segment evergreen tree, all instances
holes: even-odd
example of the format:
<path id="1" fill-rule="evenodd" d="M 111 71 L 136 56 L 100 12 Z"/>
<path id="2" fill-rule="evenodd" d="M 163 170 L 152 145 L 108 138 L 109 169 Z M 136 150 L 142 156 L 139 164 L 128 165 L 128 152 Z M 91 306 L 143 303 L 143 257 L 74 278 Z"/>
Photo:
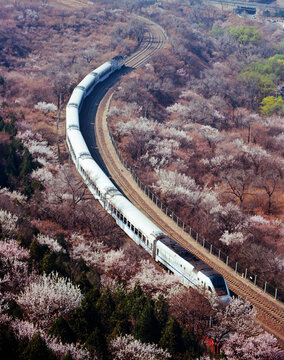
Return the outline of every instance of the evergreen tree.
<path id="1" fill-rule="evenodd" d="M 135 320 L 138 318 L 142 311 L 146 303 L 147 299 L 142 290 L 140 286 L 141 285 L 136 285 L 133 291 L 127 294 L 126 301 L 126 306 L 130 314 L 134 319 Z"/>
<path id="2" fill-rule="evenodd" d="M 144 307 L 142 312 L 140 316 L 139 317 L 134 329 L 134 337 L 146 343 L 157 343 L 159 339 L 159 325 L 158 321 L 155 316 L 153 304 L 153 302 L 148 300 Z"/>
<path id="3" fill-rule="evenodd" d="M 59 316 L 52 324 L 49 330 L 48 334 L 57 338 L 61 339 L 62 343 L 69 343 L 76 342 L 76 337 L 69 324 L 62 316 Z"/>
<path id="4" fill-rule="evenodd" d="M 63 360 L 73 360 L 71 354 L 69 350 L 65 356 L 64 356 Z"/>
<path id="5" fill-rule="evenodd" d="M 173 355 L 177 353 L 183 353 L 185 349 L 184 350 L 184 346 L 182 336 L 182 331 L 178 323 L 174 318 L 170 318 L 167 323 L 164 329 L 163 328 L 162 336 L 160 340 L 159 344 L 163 349 L 167 350 Z"/>
<path id="6" fill-rule="evenodd" d="M 28 150 L 28 149 L 25 148 L 20 166 L 19 170 L 19 174 L 20 178 L 24 179 L 27 175 L 31 173 L 34 167 L 33 165 L 33 161 L 32 156 Z"/>
<path id="7" fill-rule="evenodd" d="M 113 312 L 115 308 L 115 305 L 110 292 L 108 288 L 100 297 L 97 302 L 96 307 L 105 330 L 108 334 L 111 332 L 112 328 L 110 319 Z"/>
<path id="8" fill-rule="evenodd" d="M 81 306 L 75 310 L 71 318 L 70 323 L 72 330 L 76 334 L 76 338 L 82 340 L 80 341 L 85 342 L 89 335 L 95 328 L 95 327 L 100 325 L 100 321 L 97 309 L 96 308 L 96 302 L 99 296 L 99 292 L 97 289 L 93 289 L 89 291 L 83 300 Z"/>
<path id="9" fill-rule="evenodd" d="M 0 359 L 18 360 L 18 355 L 17 353 L 18 349 L 18 344 L 16 339 L 13 333 L 10 329 L 1 329 L 0 332 Z"/>
<path id="10" fill-rule="evenodd" d="M 98 355 L 103 358 L 104 358 L 107 352 L 107 346 L 105 338 L 103 335 L 102 329 L 98 327 L 96 327 L 87 339 L 85 343 L 86 346 L 89 351 Z"/>
<path id="11" fill-rule="evenodd" d="M 158 299 L 155 303 L 154 309 L 155 313 L 155 315 L 159 323 L 159 328 L 161 332 L 163 328 L 164 328 L 168 320 L 169 312 L 169 306 L 167 302 L 161 294 Z"/>
<path id="12" fill-rule="evenodd" d="M 41 338 L 39 333 L 36 333 L 26 347 L 20 357 L 24 360 L 55 360 L 57 359 L 55 355 L 48 349 L 45 343 Z"/>
<path id="13" fill-rule="evenodd" d="M 42 247 L 44 246 L 40 245 L 36 239 L 33 239 L 29 248 L 30 252 L 31 259 L 36 260 L 34 261 L 40 262 L 44 256 L 45 252 L 47 248 L 48 247 Z"/>

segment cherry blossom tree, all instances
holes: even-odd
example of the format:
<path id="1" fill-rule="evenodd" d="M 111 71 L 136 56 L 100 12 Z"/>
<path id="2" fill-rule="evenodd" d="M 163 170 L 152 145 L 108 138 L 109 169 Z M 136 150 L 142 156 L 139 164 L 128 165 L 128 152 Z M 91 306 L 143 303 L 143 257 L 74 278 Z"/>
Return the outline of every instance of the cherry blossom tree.
<path id="1" fill-rule="evenodd" d="M 56 253 L 61 253 L 59 252 L 66 253 L 66 250 L 62 248 L 62 247 L 58 242 L 58 241 L 52 238 L 47 235 L 42 234 L 38 234 L 40 235 L 37 235 L 37 240 L 41 245 L 45 245 L 52 251 Z"/>
<path id="2" fill-rule="evenodd" d="M 27 198 L 26 196 L 15 190 L 11 191 L 7 188 L 0 188 L 0 195 L 2 195 L 6 196 L 13 201 L 18 202 L 16 203 L 24 204 L 26 202 Z"/>
<path id="3" fill-rule="evenodd" d="M 280 355 L 276 346 L 277 344 L 277 338 L 266 332 L 260 334 L 256 336 L 246 337 L 243 334 L 236 332 L 227 339 L 222 347 L 222 351 L 225 353 L 227 360 L 237 360 L 241 359 L 252 360 L 274 360 L 281 359 Z"/>
<path id="4" fill-rule="evenodd" d="M 219 240 L 224 244 L 228 246 L 234 244 L 241 244 L 245 241 L 245 237 L 244 237 L 243 233 L 239 232 L 230 233 L 226 230 L 222 235 Z"/>
<path id="5" fill-rule="evenodd" d="M 0 241 L 0 291 L 5 292 L 8 297 L 10 291 L 20 290 L 26 283 L 28 275 L 28 265 L 27 261 L 29 258 L 29 252 L 21 247 L 19 245 L 17 241 L 10 239 L 6 240 Z"/>
<path id="6" fill-rule="evenodd" d="M 124 336 L 120 336 L 111 341 L 110 348 L 115 360 L 150 360 L 169 359 L 171 358 L 170 354 L 166 351 L 158 348 L 156 344 L 144 344 L 138 340 L 134 339 L 134 337 L 130 335 L 126 335 Z"/>
<path id="7" fill-rule="evenodd" d="M 2 231 L 2 234 L 10 238 L 16 235 L 17 233 L 18 228 L 17 226 L 18 218 L 16 215 L 4 210 L 0 209 L 0 231 Z"/>
<path id="8" fill-rule="evenodd" d="M 171 288 L 178 284 L 179 284 L 179 280 L 177 276 L 164 271 L 158 271 L 153 263 L 148 260 L 141 260 L 139 270 L 135 275 L 135 276 L 130 279 L 128 286 L 133 290 L 135 286 L 138 282 L 143 291 L 148 294 L 155 294 L 157 297 L 157 292 L 167 296 Z"/>
<path id="9" fill-rule="evenodd" d="M 54 272 L 48 275 L 44 274 L 33 278 L 25 289 L 20 293 L 16 300 L 18 304 L 22 307 L 26 315 L 31 321 L 40 323 L 42 326 L 46 326 L 58 316 L 68 314 L 77 307 L 80 306 L 82 298 L 82 294 L 78 286 L 74 286 L 70 280 L 66 278 L 60 277 L 58 273 Z"/>
<path id="10" fill-rule="evenodd" d="M 38 102 L 34 107 L 35 109 L 43 111 L 44 113 L 53 112 L 57 111 L 57 106 L 55 104 L 51 103 L 42 102 Z"/>
<path id="11" fill-rule="evenodd" d="M 61 358 L 65 356 L 69 352 L 72 357 L 72 359 L 77 360 L 91 360 L 91 357 L 88 351 L 79 344 L 69 343 L 63 343 L 56 338 L 47 335 L 47 333 L 36 325 L 34 323 L 17 319 L 11 322 L 11 326 L 15 334 L 17 339 L 28 338 L 30 341 L 37 332 L 45 343 L 47 347 L 51 350 L 58 356 Z M 92 360 L 97 360 L 96 356 L 92 356 Z"/>
<path id="12" fill-rule="evenodd" d="M 214 340 L 216 344 L 222 344 L 228 339 L 231 334 L 237 333 L 247 337 L 260 335 L 261 329 L 259 325 L 255 321 L 256 313 L 249 302 L 240 298 L 232 298 L 232 299 L 229 305 L 217 312 L 216 317 L 216 322 L 212 329 L 209 333 L 209 336 Z"/>

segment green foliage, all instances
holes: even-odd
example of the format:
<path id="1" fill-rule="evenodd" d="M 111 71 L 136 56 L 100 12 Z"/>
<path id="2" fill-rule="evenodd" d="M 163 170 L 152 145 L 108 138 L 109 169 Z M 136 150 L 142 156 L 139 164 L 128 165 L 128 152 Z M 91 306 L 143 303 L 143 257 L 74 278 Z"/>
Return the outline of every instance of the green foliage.
<path id="1" fill-rule="evenodd" d="M 262 42 L 264 40 L 263 39 L 262 35 L 256 27 L 252 26 L 245 26 L 241 25 L 243 26 L 234 26 L 229 28 L 228 31 L 231 36 L 235 38 L 242 45 L 246 45 L 251 44 L 256 45 Z"/>
<path id="2" fill-rule="evenodd" d="M 284 55 L 278 54 L 265 60 L 261 60 L 253 63 L 243 69 L 241 73 L 241 78 L 244 83 L 251 93 L 251 95 L 256 100 L 260 102 L 263 98 L 268 96 L 274 93 L 277 83 L 284 78 Z"/>
<path id="3" fill-rule="evenodd" d="M 12 330 L 8 329 L 1 329 L 0 332 L 0 359 L 18 360 L 18 343 L 14 335 Z"/>
<path id="4" fill-rule="evenodd" d="M 268 96 L 263 99 L 261 103 L 260 112 L 264 115 L 270 116 L 274 114 L 280 115 L 284 115 L 284 103 L 282 98 L 280 97 Z"/>
<path id="5" fill-rule="evenodd" d="M 216 38 L 223 35 L 224 33 L 224 32 L 223 28 L 219 27 L 214 25 L 210 31 L 209 30 L 209 34 Z"/>
<path id="6" fill-rule="evenodd" d="M 171 318 L 172 319 L 169 319 L 164 329 L 163 330 L 161 338 L 159 344 L 162 348 L 166 350 L 167 349 L 173 356 L 177 353 L 183 353 L 185 349 L 184 350 L 184 345 L 182 337 L 182 330 L 181 328 L 175 319 Z"/>
<path id="7" fill-rule="evenodd" d="M 276 81 L 279 80 L 284 79 L 284 55 L 280 54 L 277 54 L 265 60 L 261 60 L 253 63 L 250 65 L 250 69 L 253 71 L 263 75 L 267 75 L 269 76 Z"/>
<path id="8" fill-rule="evenodd" d="M 148 300 L 145 305 L 139 317 L 134 329 L 134 337 L 146 343 L 157 343 L 159 339 L 160 336 L 159 325 L 157 318 L 155 316 L 153 302 Z"/>
<path id="9" fill-rule="evenodd" d="M 43 258 L 45 254 L 46 250 L 47 252 L 47 248 L 48 247 L 40 245 L 36 239 L 33 239 L 29 248 L 30 253 L 30 257 L 33 261 L 34 260 L 39 263 Z"/>
<path id="10" fill-rule="evenodd" d="M 4 85 L 5 81 L 3 77 L 1 75 L 0 78 L 0 84 L 1 86 Z"/>
<path id="11" fill-rule="evenodd" d="M 88 292 L 82 302 L 81 306 L 75 310 L 70 320 L 70 325 L 77 338 L 82 342 L 86 341 L 88 337 L 96 327 L 101 325 L 97 309 L 96 308 L 96 303 L 100 297 L 100 293 L 97 289 L 93 289 Z"/>
<path id="12" fill-rule="evenodd" d="M 31 340 L 23 352 L 21 358 L 24 360 L 56 360 L 56 356 L 47 348 L 45 343 L 44 342 L 41 338 L 39 333 L 36 333 Z"/>
<path id="13" fill-rule="evenodd" d="M 76 341 L 76 337 L 69 324 L 62 316 L 60 316 L 53 322 L 49 330 L 48 334 L 55 337 L 59 338 L 62 342 L 63 343 L 71 343 Z"/>
<path id="14" fill-rule="evenodd" d="M 104 358 L 107 353 L 107 347 L 106 340 L 103 333 L 101 328 L 97 327 L 95 327 L 95 328 L 87 339 L 85 343 L 87 349 L 92 353 L 96 352 L 95 353 L 101 357 Z"/>
<path id="15" fill-rule="evenodd" d="M 23 316 L 22 311 L 18 304 L 17 304 L 15 300 L 9 300 L 8 303 L 9 308 L 8 306 L 7 314 L 14 319 L 16 318 L 21 319 L 23 319 Z"/>
<path id="16" fill-rule="evenodd" d="M 110 334 L 112 330 L 111 322 L 108 320 L 111 319 L 112 313 L 114 312 L 115 306 L 112 296 L 109 290 L 110 289 L 106 289 L 103 293 L 98 300 L 96 306 L 96 308 L 100 317 L 105 330 L 107 334 Z"/>

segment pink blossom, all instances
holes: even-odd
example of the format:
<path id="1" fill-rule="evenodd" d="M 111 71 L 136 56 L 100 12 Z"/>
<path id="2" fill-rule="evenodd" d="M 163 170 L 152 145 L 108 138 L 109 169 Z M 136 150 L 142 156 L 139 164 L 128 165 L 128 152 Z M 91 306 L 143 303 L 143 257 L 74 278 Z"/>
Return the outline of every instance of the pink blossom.
<path id="1" fill-rule="evenodd" d="M 40 234 L 37 237 L 37 241 L 42 245 L 46 245 L 50 250 L 56 253 L 61 253 L 59 252 L 66 253 L 66 250 L 62 248 L 62 247 L 56 240 L 46 235 Z"/>
<path id="2" fill-rule="evenodd" d="M 129 282 L 129 287 L 133 289 L 137 282 L 146 293 L 151 294 L 156 293 L 157 291 L 166 295 L 168 294 L 171 288 L 178 284 L 179 284 L 179 280 L 177 276 L 164 271 L 158 271 L 154 264 L 148 260 L 142 260 L 140 264 L 140 269 L 136 274 Z"/>
<path id="3" fill-rule="evenodd" d="M 130 335 L 126 335 L 124 336 L 120 336 L 113 340 L 110 345 L 111 350 L 115 360 L 160 360 L 169 359 L 171 358 L 170 354 L 166 351 L 158 348 L 156 344 L 145 344 L 135 339 Z"/>
<path id="4" fill-rule="evenodd" d="M 31 322 L 19 320 L 18 319 L 11 322 L 11 325 L 17 339 L 21 339 L 27 337 L 30 341 L 35 334 L 35 333 L 39 333 L 42 339 L 46 344 L 48 348 L 54 352 L 57 355 L 61 357 L 65 355 L 69 351 L 71 355 L 74 360 L 87 360 L 91 359 L 89 352 L 81 346 L 79 344 L 67 343 L 64 344 L 56 338 L 48 336 L 45 331 L 40 328 L 32 323 Z M 96 360 L 96 357 L 92 357 L 92 360 Z"/>
<path id="5" fill-rule="evenodd" d="M 0 209 L 0 224 L 3 232 L 6 236 L 11 237 L 17 234 L 17 224 L 18 218 L 16 215 L 4 210 Z"/>
<path id="6" fill-rule="evenodd" d="M 252 360 L 269 360 L 278 359 L 280 360 L 280 356 L 277 355 L 278 351 L 276 347 L 277 343 L 277 339 L 269 333 L 265 332 L 256 336 L 246 338 L 243 334 L 235 333 L 229 337 L 229 338 L 222 347 L 222 349 L 227 357 L 228 360 L 237 360 L 241 359 Z"/>
<path id="7" fill-rule="evenodd" d="M 35 322 L 39 322 L 42 326 L 46 326 L 58 316 L 67 314 L 80 305 L 83 296 L 78 286 L 74 286 L 70 280 L 59 276 L 57 272 L 46 275 L 38 276 L 30 282 L 30 283 L 19 295 L 17 299 L 18 304 L 22 307 L 30 320 Z"/>
<path id="8" fill-rule="evenodd" d="M 0 256 L 2 256 L 12 261 L 16 260 L 21 261 L 25 260 L 29 258 L 29 251 L 19 246 L 18 242 L 15 240 L 10 239 L 12 240 L 8 240 L 0 241 Z"/>

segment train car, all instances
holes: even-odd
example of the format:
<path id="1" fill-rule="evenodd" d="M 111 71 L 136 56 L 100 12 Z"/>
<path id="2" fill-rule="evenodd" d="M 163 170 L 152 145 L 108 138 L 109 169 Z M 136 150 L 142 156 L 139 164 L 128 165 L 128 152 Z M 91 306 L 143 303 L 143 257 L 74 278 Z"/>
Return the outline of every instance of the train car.
<path id="1" fill-rule="evenodd" d="M 164 233 L 160 229 L 133 205 L 114 185 L 92 158 L 87 157 L 83 157 L 79 154 L 76 155 L 81 157 L 78 161 L 78 169 L 95 198 L 99 200 L 101 204 L 110 215 L 115 219 L 118 226 L 139 245 L 145 249 L 151 256 L 155 257 L 155 245 L 157 236 Z"/>
<path id="2" fill-rule="evenodd" d="M 66 138 L 68 147 L 73 161 L 77 168 L 78 170 L 79 168 L 79 160 L 81 159 L 88 158 L 92 159 L 91 155 L 82 135 L 80 131 L 78 130 L 72 129 L 67 131 L 67 135 Z"/>
<path id="3" fill-rule="evenodd" d="M 91 72 L 86 76 L 84 78 L 79 84 L 78 86 L 79 86 L 85 89 L 85 97 L 89 95 L 97 84 L 99 80 L 99 75 L 94 71 L 92 72 Z"/>
<path id="4" fill-rule="evenodd" d="M 203 292 L 214 301 L 214 300 L 219 299 L 224 305 L 230 302 L 230 293 L 225 279 L 217 272 L 207 264 L 197 257 L 174 240 L 174 239 L 165 236 L 159 238 L 156 245 L 156 261 L 162 264 L 179 277 L 181 282 L 188 287 L 193 287 Z"/>
<path id="5" fill-rule="evenodd" d="M 72 106 L 78 109 L 78 113 L 80 111 L 83 101 L 85 98 L 85 88 L 80 86 L 76 86 L 76 87 L 73 91 L 69 101 L 68 104 L 68 106 Z"/>
<path id="6" fill-rule="evenodd" d="M 79 118 L 79 114 L 78 107 L 71 104 L 68 104 L 66 108 L 66 131 L 68 131 L 70 129 L 80 130 Z"/>

